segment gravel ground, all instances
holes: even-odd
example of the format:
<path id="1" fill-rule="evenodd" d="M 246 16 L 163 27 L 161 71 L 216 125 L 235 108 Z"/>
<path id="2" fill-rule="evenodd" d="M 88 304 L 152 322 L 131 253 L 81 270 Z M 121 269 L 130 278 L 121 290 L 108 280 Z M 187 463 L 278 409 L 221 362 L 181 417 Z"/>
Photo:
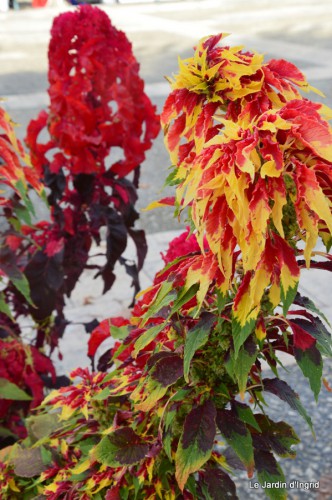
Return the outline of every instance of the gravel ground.
<path id="1" fill-rule="evenodd" d="M 304 499 L 309 500 L 325 500 L 332 499 L 332 436 L 331 432 L 332 416 L 332 393 L 327 391 L 323 385 L 317 405 L 309 386 L 296 364 L 287 367 L 288 373 L 280 371 L 279 375 L 299 394 L 303 405 L 312 419 L 316 436 L 316 441 L 313 437 L 311 431 L 306 423 L 298 413 L 289 409 L 288 405 L 278 398 L 273 396 L 266 398 L 269 404 L 268 415 L 275 421 L 283 420 L 292 425 L 301 441 L 296 447 L 297 455 L 295 459 L 281 459 L 280 463 L 286 478 L 288 488 L 288 498 L 292 500 Z M 267 498 L 263 489 L 250 489 L 250 483 L 245 473 L 241 473 L 234 479 L 237 486 L 238 496 L 240 500 L 262 499 Z M 290 488 L 291 481 L 308 482 L 319 482 L 319 489 L 313 490 Z M 324 375 L 331 385 L 332 377 L 332 359 L 325 360 Z M 257 480 L 255 476 L 251 481 L 251 486 Z M 267 377 L 273 377 L 272 373 L 267 372 Z"/>

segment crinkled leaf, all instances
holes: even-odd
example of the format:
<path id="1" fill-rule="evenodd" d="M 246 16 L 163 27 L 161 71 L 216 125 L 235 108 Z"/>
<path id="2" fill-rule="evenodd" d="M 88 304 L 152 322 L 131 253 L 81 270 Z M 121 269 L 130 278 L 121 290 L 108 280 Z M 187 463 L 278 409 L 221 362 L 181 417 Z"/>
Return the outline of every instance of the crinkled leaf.
<path id="1" fill-rule="evenodd" d="M 17 447 L 14 454 L 10 460 L 13 465 L 15 474 L 21 477 L 31 478 L 40 475 L 44 471 L 46 467 L 43 461 L 41 453 L 41 447 L 25 449 L 21 447 Z"/>
<path id="2" fill-rule="evenodd" d="M 183 429 L 178 446 L 175 459 L 176 467 L 176 479 L 182 491 L 190 474 L 197 471 L 210 458 L 214 442 L 216 431 L 215 419 L 216 417 L 216 410 L 212 401 L 207 401 L 200 406 L 192 410 L 186 417 Z"/>
<path id="3" fill-rule="evenodd" d="M 44 414 L 40 414 L 32 415 L 26 420 L 26 424 L 30 438 L 33 438 L 34 440 L 38 440 L 48 436 L 56 429 L 59 423 L 58 415 L 53 413 L 48 413 Z"/>

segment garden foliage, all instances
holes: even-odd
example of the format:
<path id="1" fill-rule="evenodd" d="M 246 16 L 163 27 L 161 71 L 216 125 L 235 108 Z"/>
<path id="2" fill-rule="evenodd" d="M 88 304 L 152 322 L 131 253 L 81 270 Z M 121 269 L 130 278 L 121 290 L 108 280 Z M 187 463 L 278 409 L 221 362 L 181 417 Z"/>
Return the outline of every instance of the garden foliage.
<path id="1" fill-rule="evenodd" d="M 270 393 L 299 413 L 312 429 L 312 423 L 298 395 L 279 375 L 282 367 L 280 352 L 294 357 L 317 399 L 321 389 L 323 356 L 332 356 L 331 341 L 326 320 L 311 301 L 297 291 L 301 269 L 305 267 L 331 271 L 331 255 L 314 249 L 320 240 L 329 252 L 332 229 L 332 132 L 327 120 L 331 117 L 331 110 L 307 100 L 300 91 L 312 90 L 299 70 L 285 60 L 264 62 L 262 55 L 224 44 L 223 35 L 207 37 L 198 44 L 193 57 L 180 62 L 179 73 L 171 80 L 172 90 L 162 112 L 162 126 L 173 166 L 166 183 L 175 187 L 175 197 L 162 200 L 154 205 L 173 204 L 177 217 L 185 213 L 191 227 L 173 242 L 164 257 L 165 267 L 157 274 L 151 287 L 141 294 L 130 319 L 115 318 L 102 322 L 91 334 L 88 353 L 93 357 L 99 345 L 111 335 L 116 341 L 108 356 L 108 370 L 91 373 L 81 367 L 72 373 L 74 384 L 49 394 L 36 414 L 28 419 L 29 438 L 9 450 L 2 474 L 2 491 L 8 498 L 18 492 L 28 499 L 40 494 L 40 498 L 121 499 L 210 499 L 237 498 L 232 475 L 235 468 L 245 468 L 249 478 L 256 474 L 260 483 L 286 481 L 277 457 L 294 457 L 298 437 L 290 425 L 283 421 L 274 422 L 269 416 L 265 398 Z M 286 489 L 272 486 L 264 490 L 272 499 L 286 499 Z M 272 368 L 272 376 L 263 371 L 263 363 Z M 107 355 L 99 367 L 107 364 Z"/>
<path id="2" fill-rule="evenodd" d="M 0 138 L 1 182 L 8 184 L 15 191 L 6 191 L 1 200 L 3 211 L 0 269 L 4 275 L 0 306 L 1 358 L 3 362 L 0 377 L 22 389 L 27 390 L 33 398 L 33 406 L 38 405 L 43 398 L 41 374 L 55 376 L 53 365 L 42 353 L 54 351 L 68 323 L 64 313 L 65 299 L 70 296 L 84 270 L 95 269 L 95 276 L 103 280 L 105 294 L 115 281 L 114 267 L 117 261 L 123 264 L 132 278 L 135 294 L 139 289 L 138 273 L 143 264 L 147 249 L 144 231 L 134 227 L 139 215 L 135 209 L 140 165 L 161 127 L 154 108 L 144 91 L 144 82 L 139 76 L 139 67 L 125 34 L 112 26 L 108 17 L 102 10 L 86 5 L 73 12 L 62 14 L 54 20 L 49 47 L 49 108 L 29 123 L 26 139 L 28 154 L 17 141 L 8 116 L 2 110 L 0 118 L 4 133 Z M 6 401 L 1 401 L 0 423 L 14 431 L 13 422 L 26 414 L 28 404 L 13 402 L 7 394 Z M 28 185 L 46 194 L 50 214 L 47 220 L 39 221 L 32 217 L 33 206 L 28 193 Z M 133 240 L 137 249 L 137 261 L 128 261 L 122 256 L 129 237 Z M 31 330 L 34 334 L 29 346 L 22 343 L 22 321 L 29 317 Z M 101 264 L 90 258 L 93 244 L 98 248 Z M 98 246 L 103 239 L 106 243 L 105 250 Z M 42 356 L 43 364 L 37 361 Z"/>

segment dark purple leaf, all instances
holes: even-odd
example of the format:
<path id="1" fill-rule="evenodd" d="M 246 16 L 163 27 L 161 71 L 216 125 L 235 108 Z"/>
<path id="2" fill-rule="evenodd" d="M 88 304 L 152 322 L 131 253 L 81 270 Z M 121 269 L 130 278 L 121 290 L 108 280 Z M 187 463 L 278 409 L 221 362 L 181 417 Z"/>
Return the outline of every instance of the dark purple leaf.
<path id="1" fill-rule="evenodd" d="M 19 269 L 16 264 L 16 258 L 14 253 L 9 247 L 5 247 L 0 248 L 0 268 L 9 278 L 14 279 L 20 279 L 22 275 L 21 271 Z"/>
<path id="2" fill-rule="evenodd" d="M 137 253 L 137 262 L 138 272 L 142 269 L 148 249 L 144 230 L 128 229 L 128 232 L 135 244 Z"/>
<path id="3" fill-rule="evenodd" d="M 124 251 L 127 245 L 127 230 L 122 217 L 113 209 L 109 208 L 106 213 L 107 234 L 106 239 L 107 247 L 106 254 L 107 262 L 106 267 L 113 268 L 115 264 Z"/>
<path id="4" fill-rule="evenodd" d="M 310 268 L 314 268 L 332 272 L 332 261 L 319 262 L 311 260 L 310 263 Z M 303 260 L 299 260 L 298 263 L 299 266 L 306 267 L 306 262 Z"/>
<path id="5" fill-rule="evenodd" d="M 311 419 L 306 412 L 301 403 L 298 394 L 284 381 L 277 378 L 273 379 L 263 379 L 263 384 L 264 390 L 270 392 L 278 397 L 282 400 L 286 402 L 290 407 L 298 412 L 304 419 L 308 424 L 313 433 L 312 423 Z"/>
<path id="6" fill-rule="evenodd" d="M 300 441 L 292 427 L 283 421 L 275 422 L 271 420 L 268 416 L 261 414 L 256 414 L 256 419 L 261 429 L 261 433 L 253 436 L 254 446 L 256 450 L 267 451 L 272 451 L 283 457 L 287 457 L 294 458 L 296 454 L 292 447 L 294 445 L 298 444 Z"/>
<path id="7" fill-rule="evenodd" d="M 229 447 L 223 452 L 223 456 L 225 457 L 227 464 L 228 465 L 233 469 L 242 470 L 246 470 L 246 469 L 243 463 L 231 447 Z"/>
<path id="8" fill-rule="evenodd" d="M 110 349 L 103 353 L 98 360 L 97 366 L 97 370 L 103 372 L 105 372 L 110 368 L 113 355 L 113 349 Z"/>
<path id="9" fill-rule="evenodd" d="M 299 305 L 310 311 L 315 313 L 322 317 L 326 323 L 329 323 L 327 319 L 323 313 L 318 309 L 312 300 L 311 301 L 308 297 L 302 296 L 298 291 L 294 300 L 294 304 Z M 311 315 L 310 314 L 311 318 L 315 318 Z M 309 314 L 308 311 L 307 314 Z"/>
<path id="10" fill-rule="evenodd" d="M 182 447 L 185 449 L 192 445 L 193 441 L 197 441 L 198 448 L 203 452 L 209 451 L 213 445 L 216 433 L 216 426 L 215 422 L 216 414 L 216 410 L 212 401 L 208 400 L 198 407 L 193 409 L 187 416 L 185 420 L 182 439 Z"/>
<path id="11" fill-rule="evenodd" d="M 138 292 L 139 292 L 140 288 L 138 269 L 135 263 L 136 262 L 128 261 L 128 259 L 123 259 L 125 258 L 121 257 L 119 259 L 120 264 L 124 266 L 128 275 L 132 278 L 132 283 L 131 285 L 134 289 L 134 294 L 132 303 L 129 305 L 130 309 L 134 305 L 135 301 L 135 297 Z"/>
<path id="12" fill-rule="evenodd" d="M 225 500 L 230 499 L 235 500 L 238 498 L 236 494 L 236 487 L 230 476 L 220 469 L 214 468 L 207 468 L 202 474 L 202 479 L 206 486 L 209 495 L 212 500 Z"/>
<path id="13" fill-rule="evenodd" d="M 264 472 L 268 474 L 273 476 L 278 474 L 278 465 L 276 460 L 272 453 L 268 451 L 256 450 L 255 448 L 255 466 L 258 474 Z"/>
<path id="14" fill-rule="evenodd" d="M 217 424 L 219 429 L 226 439 L 230 439 L 233 433 L 243 436 L 247 435 L 248 431 L 246 426 L 244 422 L 240 420 L 236 413 L 233 409 L 231 410 L 224 409 L 217 411 Z"/>
<path id="15" fill-rule="evenodd" d="M 83 323 L 86 333 L 90 333 L 98 326 L 100 322 L 96 319 L 93 319 L 93 320 L 89 322 Z"/>
<path id="16" fill-rule="evenodd" d="M 153 379 L 157 380 L 164 388 L 170 385 L 175 383 L 179 378 L 183 376 L 183 360 L 178 354 L 170 353 L 171 355 L 163 357 L 157 360 L 154 367 L 151 375 Z"/>
<path id="17" fill-rule="evenodd" d="M 59 291 L 63 284 L 64 274 L 62 263 L 63 253 L 60 252 L 52 257 L 48 257 L 43 251 L 37 251 L 28 264 L 25 269 L 25 273 L 28 280 L 31 292 L 31 298 L 36 307 L 31 309 L 32 316 L 37 320 L 43 320 L 50 316 L 56 307 L 58 295 Z"/>
<path id="18" fill-rule="evenodd" d="M 74 177 L 73 183 L 75 188 L 80 196 L 80 202 L 87 204 L 91 203 L 93 193 L 95 192 L 95 174 L 86 174 L 80 173 Z"/>
<path id="19" fill-rule="evenodd" d="M 109 435 L 109 439 L 113 447 L 117 449 L 114 456 L 115 460 L 124 465 L 128 465 L 136 463 L 141 460 L 145 457 L 149 450 L 148 444 L 144 443 L 138 435 L 129 427 L 125 427 L 116 430 Z"/>

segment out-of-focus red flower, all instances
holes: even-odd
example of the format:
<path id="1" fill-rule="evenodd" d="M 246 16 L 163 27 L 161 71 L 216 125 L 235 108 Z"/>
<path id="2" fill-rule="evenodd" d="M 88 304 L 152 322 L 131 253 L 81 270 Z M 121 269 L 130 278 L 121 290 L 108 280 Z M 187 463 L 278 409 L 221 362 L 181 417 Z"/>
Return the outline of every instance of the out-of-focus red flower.
<path id="1" fill-rule="evenodd" d="M 138 74 L 139 66 L 132 52 L 131 44 L 122 32 L 113 27 L 107 15 L 102 10 L 84 4 L 76 11 L 62 14 L 56 18 L 53 24 L 49 49 L 49 86 L 50 105 L 48 117 L 44 112 L 29 125 L 27 141 L 32 151 L 33 162 L 40 168 L 48 150 L 58 147 L 64 154 L 56 154 L 50 164 L 50 170 L 55 174 L 65 162 L 72 173 L 101 173 L 105 171 L 105 159 L 114 148 L 122 150 L 122 154 L 114 162 L 110 168 L 116 174 L 122 177 L 138 166 L 144 159 L 146 150 L 151 146 L 151 141 L 158 134 L 160 126 L 154 107 L 144 92 L 144 83 Z M 51 138 L 48 144 L 42 145 L 37 143 L 38 134 L 47 124 Z"/>
<path id="2" fill-rule="evenodd" d="M 195 235 L 190 233 L 190 229 L 191 228 L 187 227 L 185 232 L 180 235 L 172 240 L 169 244 L 169 246 L 165 254 L 161 253 L 161 255 L 165 264 L 166 265 L 174 260 L 179 257 L 187 255 L 191 253 L 197 252 L 201 251 L 199 246 Z"/>
<path id="3" fill-rule="evenodd" d="M 32 401 L 26 403 L 26 412 L 30 408 L 38 406 L 42 401 L 44 397 L 44 383 L 41 376 L 50 374 L 54 379 L 55 375 L 55 371 L 51 360 L 38 351 L 35 347 L 26 345 L 15 339 L 0 339 L 0 378 L 4 378 L 13 383 L 32 396 Z M 15 401 L 6 399 L 0 399 L 0 420 L 6 421 L 6 426 L 21 437 L 25 437 L 26 432 L 21 419 L 17 414 L 15 408 Z M 10 412 L 13 408 L 13 413 Z"/>
<path id="4" fill-rule="evenodd" d="M 114 317 L 107 319 L 103 320 L 92 332 L 89 339 L 88 344 L 88 356 L 94 356 L 98 348 L 102 342 L 111 336 L 110 329 L 111 325 L 118 327 L 124 326 L 129 324 L 129 320 L 122 317 Z"/>

